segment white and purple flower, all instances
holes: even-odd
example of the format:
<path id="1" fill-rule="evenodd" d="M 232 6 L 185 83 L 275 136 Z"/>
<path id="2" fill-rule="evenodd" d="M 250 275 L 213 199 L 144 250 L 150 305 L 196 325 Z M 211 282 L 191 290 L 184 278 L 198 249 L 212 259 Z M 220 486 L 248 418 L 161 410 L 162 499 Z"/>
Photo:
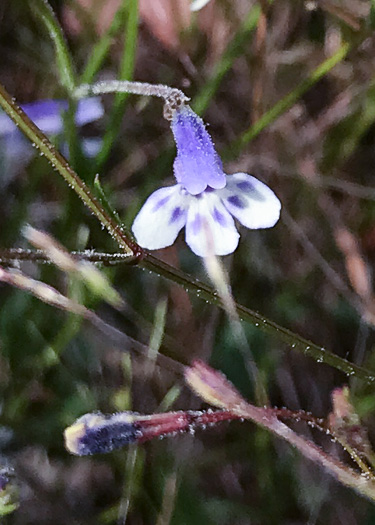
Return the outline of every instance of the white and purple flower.
<path id="1" fill-rule="evenodd" d="M 35 152 L 28 141 L 22 134 L 11 119 L 4 113 L 0 113 L 0 164 L 1 168 L 0 185 L 3 185 L 11 179 L 13 175 L 23 166 L 29 162 Z M 47 99 L 26 104 L 21 106 L 30 119 L 46 134 L 50 136 L 57 136 L 62 134 L 64 129 L 64 124 L 63 113 L 68 110 L 69 104 L 66 100 L 57 100 Z M 75 117 L 75 121 L 77 128 L 101 118 L 104 114 L 104 109 L 99 97 L 84 98 L 78 102 Z M 101 146 L 101 139 L 94 138 L 84 138 L 82 141 L 82 147 L 84 154 L 88 157 L 92 157 L 97 154 Z M 64 143 L 62 147 L 64 154 L 68 151 Z"/>
<path id="2" fill-rule="evenodd" d="M 177 154 L 174 164 L 174 173 L 177 181 L 176 185 L 159 189 L 148 198 L 135 219 L 132 228 L 135 238 L 141 247 L 152 250 L 166 247 L 173 244 L 182 228 L 186 227 L 186 242 L 195 254 L 202 257 L 210 255 L 226 255 L 232 253 L 237 247 L 240 238 L 233 219 L 236 219 L 249 229 L 268 228 L 274 226 L 279 219 L 281 203 L 271 189 L 254 177 L 245 173 L 237 173 L 233 175 L 225 175 L 222 164 L 203 122 L 187 105 L 174 112 L 171 125 L 177 147 Z"/>

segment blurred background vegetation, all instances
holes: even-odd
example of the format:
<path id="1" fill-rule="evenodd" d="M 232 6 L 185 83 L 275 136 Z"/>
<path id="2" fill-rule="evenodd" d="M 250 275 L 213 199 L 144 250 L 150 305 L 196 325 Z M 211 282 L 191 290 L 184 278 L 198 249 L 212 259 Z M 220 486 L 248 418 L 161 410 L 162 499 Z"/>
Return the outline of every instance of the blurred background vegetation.
<path id="1" fill-rule="evenodd" d="M 245 170 L 269 184 L 283 203 L 282 221 L 270 231 L 244 231 L 236 254 L 224 259 L 236 300 L 355 363 L 375 369 L 374 306 L 370 276 L 375 257 L 375 43 L 370 2 L 357 0 L 277 1 L 213 0 L 198 13 L 191 13 L 187 0 L 78 0 L 50 2 L 64 30 L 77 72 L 87 81 L 120 78 L 167 84 L 184 90 L 207 123 L 229 174 Z M 0 318 L 0 462 L 15 468 L 20 492 L 20 507 L 3 523 L 28 524 L 141 524 L 375 524 L 375 507 L 299 456 L 295 451 L 252 424 L 236 422 L 92 458 L 72 458 L 63 447 L 63 429 L 85 412 L 127 410 L 149 413 L 172 409 L 198 409 L 202 403 L 185 388 L 181 377 L 162 366 L 150 366 L 149 355 L 130 357 L 131 343 L 125 348 L 115 344 L 77 316 L 56 310 L 25 293 L 2 284 Z M 276 338 L 270 338 L 250 324 L 243 324 L 249 347 L 249 356 L 240 353 L 225 313 L 151 273 L 126 265 L 104 269 L 126 304 L 119 312 L 91 296 L 78 280 L 72 280 L 50 266 L 22 262 L 21 269 L 85 304 L 126 334 L 147 346 L 156 328 L 164 330 L 162 351 L 185 363 L 197 356 L 223 371 L 245 396 L 254 401 L 254 389 L 245 362 L 253 356 L 273 405 L 309 411 L 322 418 L 330 411 L 330 394 L 335 387 L 349 382 L 357 410 L 374 436 L 374 388 L 296 353 Z M 127 227 L 148 195 L 158 187 L 172 183 L 173 140 L 159 100 L 108 95 L 103 98 L 107 116 L 85 127 L 79 135 L 106 138 L 97 159 L 85 159 L 79 149 L 79 136 L 68 137 L 72 165 L 91 187 L 98 171 L 101 183 Z M 26 223 L 51 233 L 70 250 L 116 251 L 117 246 L 45 160 L 37 155 L 25 167 L 0 173 L 1 248 L 28 247 L 20 232 Z M 33 11 L 33 0 L 2 0 L 0 7 L 0 81 L 20 103 L 67 96 L 60 84 L 53 44 L 43 24 Z M 196 277 L 207 280 L 200 259 L 189 252 L 181 235 L 177 243 L 156 255 Z M 290 92 L 296 95 L 257 134 L 252 126 Z M 309 77 L 329 56 L 335 56 L 346 45 L 350 46 L 321 79 Z M 327 439 L 300 426 L 300 430 L 333 453 L 348 459 Z M 309 89 L 297 91 L 308 80 Z M 98 62 L 88 60 L 94 51 Z"/>

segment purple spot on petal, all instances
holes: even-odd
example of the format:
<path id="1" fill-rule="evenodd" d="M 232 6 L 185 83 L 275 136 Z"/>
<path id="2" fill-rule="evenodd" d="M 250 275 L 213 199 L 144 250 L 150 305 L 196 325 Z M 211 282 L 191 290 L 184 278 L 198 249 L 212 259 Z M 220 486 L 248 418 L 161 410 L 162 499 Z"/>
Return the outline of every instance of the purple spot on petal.
<path id="1" fill-rule="evenodd" d="M 169 196 L 164 197 L 157 202 L 154 206 L 152 210 L 152 212 L 156 212 L 158 210 L 168 202 L 171 197 L 171 195 L 167 195 Z"/>
<path id="2" fill-rule="evenodd" d="M 214 208 L 213 215 L 214 220 L 219 224 L 224 227 L 228 224 L 227 223 L 225 216 L 216 208 Z"/>
<path id="3" fill-rule="evenodd" d="M 232 205 L 238 208 L 246 208 L 247 206 L 246 202 L 239 196 L 237 195 L 233 195 L 229 197 L 228 197 L 227 201 Z"/>
<path id="4" fill-rule="evenodd" d="M 264 202 L 266 199 L 262 194 L 256 187 L 254 184 L 249 181 L 244 180 L 244 181 L 237 182 L 236 187 L 244 193 L 246 193 L 250 194 L 251 199 L 256 200 L 260 202 Z"/>
<path id="5" fill-rule="evenodd" d="M 253 191 L 254 191 L 254 187 L 252 183 L 248 181 L 242 181 L 236 184 L 237 188 L 246 193 Z"/>
<path id="6" fill-rule="evenodd" d="M 173 210 L 170 221 L 168 222 L 172 223 L 176 221 L 183 215 L 184 211 L 179 207 L 177 207 Z"/>
<path id="7" fill-rule="evenodd" d="M 202 220 L 201 216 L 197 213 L 192 223 L 191 224 L 191 228 L 193 235 L 197 235 L 200 232 L 202 224 Z"/>

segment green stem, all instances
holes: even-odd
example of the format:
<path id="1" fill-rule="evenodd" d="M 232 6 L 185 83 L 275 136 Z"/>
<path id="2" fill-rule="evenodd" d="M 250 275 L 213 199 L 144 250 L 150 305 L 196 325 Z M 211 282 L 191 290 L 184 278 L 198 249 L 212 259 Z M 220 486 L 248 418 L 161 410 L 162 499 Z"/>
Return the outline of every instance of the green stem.
<path id="1" fill-rule="evenodd" d="M 241 320 L 249 322 L 266 333 L 277 338 L 287 344 L 293 349 L 303 354 L 312 358 L 317 362 L 329 365 L 349 376 L 355 376 L 371 384 L 375 382 L 375 374 L 344 359 L 328 351 L 324 348 L 310 341 L 266 318 L 257 312 L 247 308 L 240 304 L 235 303 L 236 312 Z M 188 275 L 151 255 L 146 253 L 143 259 L 140 263 L 140 266 L 182 286 L 185 290 L 210 303 L 224 309 L 224 305 L 217 293 L 213 288 L 199 280 L 193 279 Z"/>
<path id="2" fill-rule="evenodd" d="M 105 34 L 101 37 L 99 41 L 94 47 L 90 57 L 87 62 L 83 73 L 80 79 L 81 84 L 91 83 L 94 77 L 99 70 L 104 61 L 111 46 L 114 38 L 120 30 L 123 25 L 126 12 L 125 6 L 121 6 L 114 15 L 111 25 Z"/>
<path id="3" fill-rule="evenodd" d="M 128 9 L 126 26 L 125 30 L 126 34 L 119 74 L 119 79 L 129 81 L 133 79 L 138 31 L 138 0 L 128 0 Z M 128 93 L 117 93 L 112 108 L 107 129 L 104 136 L 102 148 L 97 157 L 97 164 L 99 169 L 104 165 L 118 136 L 125 108 L 126 101 L 129 95 Z"/>
<path id="4" fill-rule="evenodd" d="M 256 26 L 261 12 L 261 9 L 259 5 L 255 5 L 249 12 L 239 30 L 228 46 L 220 60 L 216 66 L 212 74 L 205 84 L 194 98 L 192 105 L 192 107 L 198 114 L 202 114 L 206 109 L 220 85 L 224 77 L 231 68 L 236 57 L 240 55 L 242 48 L 245 43 L 248 44 L 249 38 Z"/>
<path id="5" fill-rule="evenodd" d="M 102 224 L 109 232 L 126 254 L 135 258 L 139 257 L 141 251 L 136 244 L 126 237 L 120 226 L 109 216 L 85 184 L 70 166 L 66 160 L 51 143 L 38 127 L 34 124 L 6 91 L 2 85 L 0 85 L 0 105 L 19 128 L 39 150 L 41 154 L 45 156 L 50 163 L 60 174 Z"/>
<path id="6" fill-rule="evenodd" d="M 93 252 L 91 249 L 86 251 L 70 251 L 69 254 L 77 260 L 86 261 L 97 264 L 101 264 L 105 266 L 109 266 L 128 262 L 132 263 L 134 259 L 133 255 L 128 255 L 124 253 L 111 253 Z M 33 262 L 50 264 L 51 261 L 44 251 L 40 250 L 16 248 L 9 249 L 0 249 L 0 264 L 5 265 L 10 265 L 17 261 L 17 262 L 26 261 L 33 261 Z"/>
<path id="7" fill-rule="evenodd" d="M 32 4 L 33 8 L 39 17 L 41 18 L 47 29 L 55 46 L 57 64 L 60 77 L 60 83 L 67 89 L 68 93 L 73 93 L 76 84 L 73 63 L 64 35 L 53 11 L 47 0 L 35 0 Z"/>

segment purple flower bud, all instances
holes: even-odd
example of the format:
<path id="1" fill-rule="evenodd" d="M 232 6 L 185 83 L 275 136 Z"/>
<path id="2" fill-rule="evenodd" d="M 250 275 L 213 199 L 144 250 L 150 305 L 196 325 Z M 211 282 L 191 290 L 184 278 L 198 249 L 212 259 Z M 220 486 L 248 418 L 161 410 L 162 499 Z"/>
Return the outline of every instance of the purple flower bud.
<path id="1" fill-rule="evenodd" d="M 172 129 L 177 147 L 177 156 L 174 163 L 174 173 L 177 180 L 191 195 L 196 195 L 202 192 L 208 187 L 219 189 L 225 188 L 226 180 L 221 161 L 214 147 L 212 140 L 205 127 L 203 120 L 191 110 L 189 106 L 185 106 L 176 110 L 172 120 Z"/>
<path id="2" fill-rule="evenodd" d="M 99 413 L 88 413 L 81 417 L 72 425 L 64 430 L 65 445 L 68 451 L 75 455 L 82 456 L 107 453 L 131 443 L 137 442 L 141 434 L 137 427 L 133 413 L 129 412 L 125 412 L 112 415 L 106 415 Z"/>

